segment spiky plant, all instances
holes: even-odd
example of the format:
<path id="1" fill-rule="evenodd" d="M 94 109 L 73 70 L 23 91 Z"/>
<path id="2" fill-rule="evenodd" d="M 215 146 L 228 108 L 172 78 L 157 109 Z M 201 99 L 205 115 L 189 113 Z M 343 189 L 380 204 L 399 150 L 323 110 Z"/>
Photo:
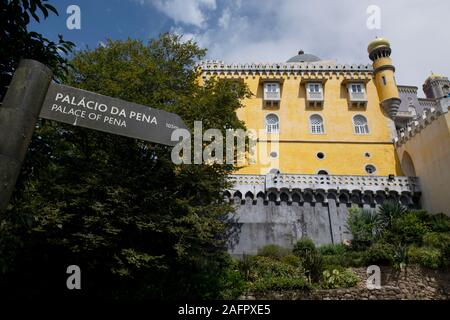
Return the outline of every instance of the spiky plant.
<path id="1" fill-rule="evenodd" d="M 407 212 L 407 208 L 398 202 L 390 200 L 385 202 L 379 207 L 375 227 L 376 236 L 380 236 L 385 230 L 390 228 L 394 219 L 406 213 Z"/>

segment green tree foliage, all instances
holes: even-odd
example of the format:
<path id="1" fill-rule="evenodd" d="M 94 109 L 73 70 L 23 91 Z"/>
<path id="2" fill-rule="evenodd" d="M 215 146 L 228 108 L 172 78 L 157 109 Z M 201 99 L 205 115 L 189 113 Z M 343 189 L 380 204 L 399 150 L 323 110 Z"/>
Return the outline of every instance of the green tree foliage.
<path id="1" fill-rule="evenodd" d="M 258 255 L 261 256 L 270 257 L 276 259 L 280 259 L 283 257 L 288 256 L 291 252 L 291 250 L 287 249 L 275 244 L 270 244 L 272 245 L 267 245 L 262 248 L 258 251 Z"/>
<path id="2" fill-rule="evenodd" d="M 352 207 L 349 211 L 349 215 L 347 219 L 347 229 L 352 233 L 353 237 L 352 246 L 360 248 L 364 248 L 370 245 L 373 241 L 376 235 L 377 225 L 377 216 L 375 212 L 371 210 L 360 210 Z"/>
<path id="3" fill-rule="evenodd" d="M 42 18 L 45 19 L 52 13 L 58 15 L 57 10 L 46 0 L 0 0 L 0 102 L 2 101 L 13 74 L 21 58 L 35 59 L 51 67 L 57 79 L 63 79 L 69 66 L 65 57 L 61 53 L 67 54 L 73 49 L 74 45 L 72 42 L 64 40 L 60 34 L 58 42 L 54 42 L 47 39 L 38 33 L 29 31 L 28 26 L 32 18 L 39 23 Z"/>
<path id="4" fill-rule="evenodd" d="M 227 281 L 223 276 L 229 270 L 231 262 L 226 252 L 226 239 L 233 231 L 232 222 L 225 218 L 233 209 L 223 201 L 222 191 L 229 186 L 226 177 L 235 167 L 231 165 L 173 165 L 170 155 L 171 148 L 72 126 L 45 121 L 39 123 L 27 156 L 13 204 L 2 220 L 0 235 L 1 266 L 0 287 L 17 295 L 60 294 L 74 294 L 65 289 L 66 267 L 76 263 L 82 270 L 83 289 L 79 295 L 117 298 L 216 298 Z M 213 81 L 202 87 L 197 84 L 198 73 L 195 68 L 196 61 L 206 53 L 193 42 L 182 42 L 178 36 L 165 34 L 147 44 L 135 40 L 108 41 L 105 47 L 77 53 L 72 62 L 75 71 L 70 74 L 68 83 L 73 86 L 179 114 L 191 129 L 195 120 L 202 120 L 204 128 L 245 128 L 234 112 L 241 106 L 240 100 L 250 94 L 244 85 Z"/>
<path id="5" fill-rule="evenodd" d="M 444 214 L 441 213 L 439 214 L 432 215 L 430 220 L 429 221 L 430 227 L 433 231 L 440 232 L 450 232 L 450 217 Z"/>
<path id="6" fill-rule="evenodd" d="M 421 244 L 423 236 L 425 235 L 428 230 L 427 226 L 420 218 L 415 212 L 407 212 L 393 219 L 391 224 L 390 229 L 385 231 L 384 238 L 392 243 L 413 244 Z"/>
<path id="7" fill-rule="evenodd" d="M 388 243 L 380 242 L 376 242 L 366 250 L 365 259 L 366 265 L 376 264 L 379 265 L 388 265 L 392 264 L 394 255 L 396 251 L 394 246 Z"/>
<path id="8" fill-rule="evenodd" d="M 340 268 L 338 269 L 327 270 L 323 271 L 323 279 L 321 284 L 323 288 L 333 289 L 336 288 L 347 288 L 352 287 L 356 285 L 358 281 L 358 277 L 349 269 Z"/>
<path id="9" fill-rule="evenodd" d="M 312 253 L 316 252 L 317 250 L 314 243 L 311 239 L 307 238 L 302 238 L 302 239 L 296 242 L 293 249 L 293 253 L 298 256 L 301 257 L 306 255 Z"/>
<path id="10" fill-rule="evenodd" d="M 450 265 L 448 255 L 450 244 L 450 218 L 442 214 L 431 215 L 424 210 L 409 210 L 400 204 L 392 202 L 386 202 L 376 212 L 370 213 L 360 209 L 354 209 L 350 213 L 347 223 L 354 237 L 352 241 L 351 251 L 340 255 L 330 253 L 323 256 L 327 265 L 354 265 L 354 262 L 348 264 L 347 254 L 352 251 L 362 253 L 365 264 L 391 264 L 397 267 L 405 266 L 410 263 L 432 268 L 446 267 Z M 325 247 L 324 252 L 330 251 Z"/>
<path id="11" fill-rule="evenodd" d="M 396 201 L 386 201 L 379 207 L 377 216 L 376 227 L 376 233 L 380 236 L 386 229 L 390 229 L 392 224 L 395 219 L 401 216 L 407 212 L 407 208 L 400 203 Z"/>
<path id="12" fill-rule="evenodd" d="M 441 256 L 441 252 L 439 249 L 427 247 L 421 247 L 411 246 L 408 251 L 408 256 L 409 262 L 418 264 L 426 267 L 435 269 L 440 267 L 442 259 Z"/>
<path id="13" fill-rule="evenodd" d="M 302 266 L 307 274 L 310 281 L 319 282 L 322 276 L 323 268 L 323 258 L 319 251 L 315 246 L 312 240 L 308 238 L 304 238 L 296 242 L 294 246 L 293 251 L 294 254 L 299 257 Z"/>
<path id="14" fill-rule="evenodd" d="M 318 249 L 321 254 L 324 255 L 342 255 L 346 253 L 348 251 L 346 246 L 343 244 L 324 244 L 326 245 L 321 245 Z"/>
<path id="15" fill-rule="evenodd" d="M 299 290 L 312 288 L 305 275 L 305 270 L 299 265 L 295 265 L 281 261 L 277 258 L 265 256 L 252 256 L 250 257 L 244 257 L 243 261 L 240 264 L 240 269 L 246 280 L 246 290 L 254 292 L 276 291 L 289 290 Z"/>

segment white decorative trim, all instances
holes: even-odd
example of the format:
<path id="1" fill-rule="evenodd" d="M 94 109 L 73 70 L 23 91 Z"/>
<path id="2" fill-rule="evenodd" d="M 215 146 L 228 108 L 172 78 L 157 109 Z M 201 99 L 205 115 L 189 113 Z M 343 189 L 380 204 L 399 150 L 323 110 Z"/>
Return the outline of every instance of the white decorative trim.
<path id="1" fill-rule="evenodd" d="M 364 65 L 335 64 L 326 62 L 310 64 L 306 63 L 238 63 L 226 64 L 225 62 L 217 60 L 200 61 L 197 65 L 205 79 L 216 76 L 223 76 L 226 78 L 240 78 L 260 76 L 262 78 L 266 77 L 272 80 L 280 79 L 291 76 L 295 77 L 300 75 L 304 80 L 316 81 L 331 78 L 331 76 L 342 77 L 349 80 L 356 81 L 364 81 L 373 78 L 373 69 L 370 64 Z"/>
<path id="2" fill-rule="evenodd" d="M 398 136 L 393 139 L 394 144 L 398 147 L 405 143 L 415 136 L 416 134 L 420 132 L 434 121 L 439 118 L 440 115 L 443 114 L 441 111 L 434 108 L 429 109 L 425 109 L 420 117 L 412 121 L 407 124 L 406 128 L 398 130 Z"/>
<path id="3" fill-rule="evenodd" d="M 413 177 L 397 176 L 392 179 L 386 176 L 374 176 L 370 175 L 364 176 L 321 175 L 282 174 L 252 175 L 230 175 L 229 179 L 233 186 L 228 191 L 233 194 L 239 191 L 243 197 L 247 192 L 251 192 L 255 197 L 259 193 L 273 190 L 278 192 L 283 190 L 294 191 L 316 190 L 333 191 L 337 192 L 344 191 L 350 193 L 355 192 L 366 193 L 364 192 L 381 193 L 387 193 L 394 192 L 398 194 L 408 194 L 412 195 L 420 193 L 420 187 L 418 177 Z"/>

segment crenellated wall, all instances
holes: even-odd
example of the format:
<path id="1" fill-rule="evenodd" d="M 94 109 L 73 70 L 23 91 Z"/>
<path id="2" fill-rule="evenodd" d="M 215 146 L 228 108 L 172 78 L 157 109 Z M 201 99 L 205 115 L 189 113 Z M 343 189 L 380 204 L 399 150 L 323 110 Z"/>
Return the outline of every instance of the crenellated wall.
<path id="1" fill-rule="evenodd" d="M 417 207 L 420 190 L 418 179 L 413 177 L 398 177 L 360 176 L 344 176 L 269 174 L 267 175 L 233 175 L 229 177 L 235 186 L 225 193 L 226 200 L 234 202 L 236 209 L 235 218 L 236 233 L 229 240 L 229 252 L 238 258 L 245 254 L 256 254 L 259 249 L 269 244 L 277 244 L 284 247 L 291 247 L 295 242 L 303 237 L 309 237 L 317 244 L 339 243 L 351 237 L 346 227 L 346 220 L 352 204 L 367 209 L 374 208 L 388 199 L 398 201 L 410 207 Z"/>
<path id="2" fill-rule="evenodd" d="M 441 213 L 450 214 L 450 199 L 449 195 L 450 185 L 450 172 L 449 168 L 450 160 L 450 113 L 432 109 L 421 116 L 422 117 L 409 123 L 407 127 L 399 133 L 399 137 L 394 140 L 396 149 L 404 171 L 408 175 L 412 175 L 420 177 L 422 191 L 421 206 L 431 213 Z"/>

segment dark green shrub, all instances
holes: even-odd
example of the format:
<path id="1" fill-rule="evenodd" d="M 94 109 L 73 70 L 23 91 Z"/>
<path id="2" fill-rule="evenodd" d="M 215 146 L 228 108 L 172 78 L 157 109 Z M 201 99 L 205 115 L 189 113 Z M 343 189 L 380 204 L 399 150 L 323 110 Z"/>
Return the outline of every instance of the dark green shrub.
<path id="1" fill-rule="evenodd" d="M 219 299 L 236 299 L 244 292 L 246 288 L 246 284 L 244 276 L 239 267 L 239 262 L 233 259 L 233 261 L 223 274 L 222 279 L 222 286 L 223 288 L 220 294 Z"/>
<path id="2" fill-rule="evenodd" d="M 399 268 L 403 267 L 401 266 L 403 265 L 407 265 L 408 263 L 408 254 L 407 256 L 408 249 L 407 245 L 403 244 L 399 244 L 394 248 L 394 252 L 393 259 L 394 267 Z"/>
<path id="3" fill-rule="evenodd" d="M 275 244 L 271 244 L 265 246 L 259 250 L 258 251 L 258 255 L 261 256 L 270 257 L 275 259 L 279 259 L 290 254 L 291 254 L 291 250 L 280 246 Z"/>
<path id="4" fill-rule="evenodd" d="M 322 255 L 325 268 L 330 268 L 330 266 L 354 267 L 361 267 L 366 265 L 365 261 L 365 251 L 354 251 L 350 250 L 341 255 Z"/>
<path id="5" fill-rule="evenodd" d="M 424 223 L 428 225 L 429 224 L 430 224 L 432 217 L 427 211 L 423 210 L 409 210 L 409 212 L 417 216 L 418 219 Z"/>
<path id="6" fill-rule="evenodd" d="M 319 251 L 322 255 L 324 264 L 328 270 L 331 266 L 352 267 L 359 267 L 365 265 L 365 255 L 363 251 L 352 250 L 346 246 L 342 244 L 330 245 L 323 245 L 319 247 Z"/>
<path id="7" fill-rule="evenodd" d="M 411 264 L 418 264 L 422 266 L 435 269 L 441 267 L 441 253 L 439 249 L 428 247 L 419 247 L 411 246 L 408 250 L 408 259 Z"/>
<path id="8" fill-rule="evenodd" d="M 323 272 L 322 282 L 321 285 L 323 288 L 327 288 L 331 289 L 336 288 L 347 288 L 355 286 L 359 280 L 357 276 L 350 269 L 340 268 L 336 268 L 334 269 L 328 269 Z"/>
<path id="9" fill-rule="evenodd" d="M 319 252 L 323 255 L 344 255 L 347 251 L 347 247 L 343 244 L 325 244 L 327 245 L 323 245 L 318 248 Z"/>
<path id="10" fill-rule="evenodd" d="M 252 271 L 257 262 L 256 263 L 256 258 L 257 257 L 253 256 L 244 255 L 242 260 L 238 263 L 238 268 L 244 279 L 247 281 L 251 280 L 252 275 Z"/>
<path id="11" fill-rule="evenodd" d="M 283 256 L 280 260 L 269 257 L 261 256 L 248 257 L 240 262 L 241 267 L 240 268 L 241 272 L 247 272 L 247 276 L 245 277 L 247 290 L 254 291 L 283 290 L 289 290 L 309 288 L 308 280 L 305 275 L 304 270 L 300 265 L 298 261 L 293 265 L 294 258 L 299 261 L 297 256 Z"/>
<path id="12" fill-rule="evenodd" d="M 301 267 L 301 265 L 299 257 L 296 256 L 291 254 L 292 255 L 287 255 L 282 257 L 280 260 L 283 263 L 296 267 Z"/>
<path id="13" fill-rule="evenodd" d="M 446 268 L 450 268 L 450 245 L 449 242 L 446 246 L 441 249 L 441 265 Z"/>
<path id="14" fill-rule="evenodd" d="M 369 246 L 374 241 L 375 233 L 376 221 L 377 221 L 375 212 L 371 210 L 362 210 L 358 208 L 350 208 L 347 220 L 347 228 L 353 236 L 352 247 L 356 249 L 363 249 Z"/>
<path id="15" fill-rule="evenodd" d="M 378 237 L 382 235 L 385 231 L 390 229 L 392 224 L 393 220 L 401 216 L 407 212 L 407 208 L 398 202 L 396 201 L 386 201 L 379 207 L 377 217 L 376 215 L 375 231 Z"/>
<path id="16" fill-rule="evenodd" d="M 284 277 L 268 277 L 256 280 L 256 281 L 248 285 L 248 290 L 255 292 L 277 291 L 292 290 L 306 290 L 312 288 L 308 281 L 308 279 L 304 276 L 295 278 L 283 276 Z"/>
<path id="17" fill-rule="evenodd" d="M 396 217 L 392 220 L 390 228 L 386 232 L 384 236 L 385 240 L 391 243 L 414 244 L 421 245 L 423 236 L 429 231 L 425 223 L 417 214 L 417 212 L 408 212 L 400 216 Z"/>
<path id="18" fill-rule="evenodd" d="M 293 253 L 297 256 L 301 257 L 311 252 L 316 252 L 317 250 L 314 243 L 311 239 L 307 238 L 304 238 L 296 242 L 293 249 Z"/>
<path id="19" fill-rule="evenodd" d="M 284 263 L 278 260 L 268 257 L 258 256 L 254 256 L 250 261 L 248 271 L 249 269 L 249 276 L 246 278 L 251 281 L 254 281 L 261 278 L 270 277 L 294 276 L 293 277 L 304 275 L 303 269 L 300 266 L 296 267 L 289 264 Z"/>
<path id="20" fill-rule="evenodd" d="M 320 253 L 316 248 L 313 242 L 309 238 L 305 238 L 298 241 L 294 246 L 293 253 L 299 257 L 301 264 L 310 280 L 316 282 L 320 281 L 322 276 L 323 266 L 323 259 Z"/>
<path id="21" fill-rule="evenodd" d="M 304 268 L 306 273 L 312 281 L 317 282 L 319 282 L 322 276 L 323 268 L 323 259 L 319 252 L 313 252 L 315 253 L 308 254 L 305 258 L 301 260 L 303 268 Z"/>
<path id="22" fill-rule="evenodd" d="M 381 242 L 379 242 L 372 245 L 367 251 L 365 255 L 365 263 L 368 265 L 372 264 L 381 265 L 391 265 L 394 260 L 395 248 L 393 245 Z"/>
<path id="23" fill-rule="evenodd" d="M 423 237 L 422 240 L 424 246 L 432 247 L 440 249 L 444 248 L 450 244 L 450 233 L 427 232 Z"/>
<path id="24" fill-rule="evenodd" d="M 431 215 L 430 220 L 430 227 L 432 231 L 439 232 L 450 232 L 450 217 L 444 214 L 440 213 L 440 214 Z"/>
<path id="25" fill-rule="evenodd" d="M 366 255 L 365 251 L 349 251 L 345 256 L 345 260 L 347 264 L 347 266 L 356 267 L 360 267 L 365 266 L 365 259 Z"/>

